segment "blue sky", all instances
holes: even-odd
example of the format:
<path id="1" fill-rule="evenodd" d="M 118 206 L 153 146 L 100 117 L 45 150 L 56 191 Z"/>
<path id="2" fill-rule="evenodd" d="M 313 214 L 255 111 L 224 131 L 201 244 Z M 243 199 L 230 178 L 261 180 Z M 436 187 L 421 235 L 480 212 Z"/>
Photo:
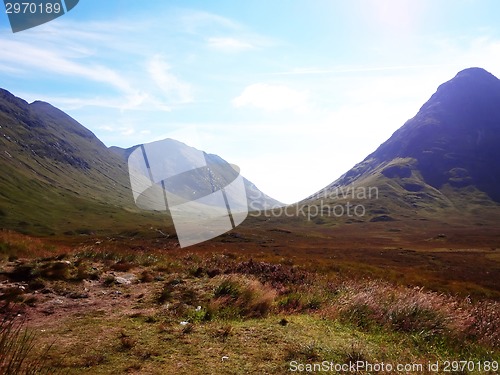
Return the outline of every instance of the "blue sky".
<path id="1" fill-rule="evenodd" d="M 64 110 L 97 135 L 105 144 L 125 147 L 169 137 L 222 157 L 241 168 L 242 174 L 271 196 L 288 203 L 304 198 L 333 181 L 374 150 L 417 111 L 442 83 L 464 68 L 479 65 L 500 78 L 500 1 L 437 0 L 431 1 L 379 0 L 177 1 L 81 0 L 78 6 L 66 15 L 39 27 L 13 34 L 5 14 L 0 15 L 0 86 L 29 101 L 44 100 Z"/>

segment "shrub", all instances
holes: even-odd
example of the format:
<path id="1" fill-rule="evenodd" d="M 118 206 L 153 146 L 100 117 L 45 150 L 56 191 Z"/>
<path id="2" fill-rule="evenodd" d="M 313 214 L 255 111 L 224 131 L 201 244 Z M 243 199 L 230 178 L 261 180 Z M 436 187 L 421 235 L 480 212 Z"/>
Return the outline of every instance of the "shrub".
<path id="1" fill-rule="evenodd" d="M 136 266 L 132 263 L 125 260 L 119 260 L 119 261 L 111 265 L 110 268 L 115 271 L 122 272 L 126 272 L 135 267 Z"/>
<path id="2" fill-rule="evenodd" d="M 173 300 L 172 295 L 172 287 L 171 283 L 166 283 L 155 297 L 155 302 L 159 304 L 163 304 L 167 302 L 169 302 Z"/>
<path id="3" fill-rule="evenodd" d="M 237 273 L 253 275 L 259 279 L 263 283 L 267 283 L 277 289 L 281 289 L 285 286 L 302 284 L 307 281 L 308 274 L 304 271 L 297 268 L 280 264 L 275 264 L 263 262 L 256 262 L 251 259 L 248 261 L 239 263 L 230 271 Z"/>
<path id="4" fill-rule="evenodd" d="M 470 322 L 467 326 L 466 333 L 471 337 L 478 340 L 482 343 L 496 348 L 500 348 L 500 303 L 493 301 L 483 301 L 471 304 L 469 300 L 465 300 L 465 309 L 470 310 Z M 459 324 L 466 325 L 461 322 L 456 322 Z"/>
<path id="5" fill-rule="evenodd" d="M 57 261 L 55 262 L 50 262 L 42 264 L 37 272 L 42 278 L 54 280 L 68 280 L 71 278 L 74 268 L 69 261 Z"/>
<path id="6" fill-rule="evenodd" d="M 226 279 L 220 284 L 216 288 L 214 291 L 214 297 L 218 298 L 219 297 L 230 296 L 228 297 L 236 298 L 240 295 L 241 291 L 241 287 L 239 282 L 237 280 L 233 279 Z"/>
<path id="7" fill-rule="evenodd" d="M 115 276 L 111 275 L 106 275 L 106 276 L 103 281 L 103 284 L 106 286 L 110 286 L 114 284 L 116 280 Z"/>
<path id="8" fill-rule="evenodd" d="M 211 320 L 211 315 L 208 311 L 207 309 L 203 308 L 200 306 L 195 309 L 191 310 L 190 309 L 186 315 L 186 321 L 190 322 L 191 323 L 197 323 Z"/>
<path id="9" fill-rule="evenodd" d="M 276 296 L 276 291 L 272 288 L 261 283 L 257 280 L 232 275 L 227 277 L 214 289 L 214 295 L 209 304 L 207 312 L 212 317 L 217 317 L 230 319 L 235 318 L 252 318 L 263 317 L 267 315 L 271 309 Z"/>
<path id="10" fill-rule="evenodd" d="M 278 306 L 280 310 L 289 313 L 302 311 L 304 307 L 303 298 L 301 294 L 297 292 L 292 292 L 282 296 L 278 301 Z"/>
<path id="11" fill-rule="evenodd" d="M 136 340 L 131 337 L 124 332 L 122 331 L 119 338 L 120 338 L 121 348 L 125 350 L 129 350 L 133 348 L 136 344 Z"/>
<path id="12" fill-rule="evenodd" d="M 494 301 L 484 301 L 473 303 L 468 299 L 462 300 L 455 297 L 425 290 L 419 287 L 412 288 L 392 285 L 386 282 L 378 281 L 361 282 L 357 281 L 347 281 L 338 290 L 338 297 L 332 311 L 323 308 L 322 313 L 351 323 L 363 329 L 370 329 L 382 327 L 401 332 L 414 333 L 435 339 L 444 338 L 451 339 L 458 343 L 472 339 L 491 347 L 500 347 L 500 312 L 499 303 Z"/>
<path id="13" fill-rule="evenodd" d="M 446 333 L 449 329 L 448 322 L 454 316 L 449 299 L 443 295 L 426 291 L 421 288 L 410 288 L 398 287 L 379 281 L 373 281 L 362 285 L 352 282 L 345 285 L 344 295 L 340 298 L 341 304 L 340 311 L 341 317 L 362 328 L 368 329 L 375 325 L 388 327 L 396 331 L 407 332 L 426 332 L 430 334 Z"/>
<path id="14" fill-rule="evenodd" d="M 155 278 L 152 272 L 148 270 L 143 270 L 139 278 L 140 282 L 145 283 L 151 282 L 154 281 Z"/>

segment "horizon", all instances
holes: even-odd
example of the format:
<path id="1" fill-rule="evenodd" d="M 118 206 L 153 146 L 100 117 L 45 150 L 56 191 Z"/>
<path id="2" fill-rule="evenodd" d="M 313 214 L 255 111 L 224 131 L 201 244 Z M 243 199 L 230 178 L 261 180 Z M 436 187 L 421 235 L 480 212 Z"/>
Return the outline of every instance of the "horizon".
<path id="1" fill-rule="evenodd" d="M 0 81 L 3 88 L 27 101 L 45 101 L 64 111 L 95 134 L 107 146 L 129 147 L 166 138 L 171 138 L 240 166 L 242 174 L 266 194 L 285 203 L 293 203 L 313 194 L 331 183 L 372 152 L 417 112 L 441 84 L 453 78 L 458 72 L 471 67 L 481 67 L 498 77 L 500 73 L 500 27 L 495 17 L 500 4 L 489 0 L 478 5 L 467 1 L 419 2 L 388 1 L 314 2 L 297 1 L 288 7 L 259 1 L 249 4 L 226 1 L 210 4 L 195 1 L 145 5 L 127 1 L 109 1 L 104 4 L 82 2 L 67 15 L 44 25 L 15 34 L 11 32 L 5 12 L 0 27 Z"/>

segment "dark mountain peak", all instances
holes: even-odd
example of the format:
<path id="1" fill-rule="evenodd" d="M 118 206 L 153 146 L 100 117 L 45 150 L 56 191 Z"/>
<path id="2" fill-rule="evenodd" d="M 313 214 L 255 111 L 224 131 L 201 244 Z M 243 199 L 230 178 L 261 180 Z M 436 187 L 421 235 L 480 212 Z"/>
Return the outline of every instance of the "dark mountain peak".
<path id="1" fill-rule="evenodd" d="M 55 107 L 49 103 L 43 101 L 37 100 L 29 104 L 30 108 L 33 110 L 37 111 L 50 113 L 57 114 L 62 114 L 66 115 L 64 112 Z"/>
<path id="2" fill-rule="evenodd" d="M 94 133 L 89 130 L 63 111 L 44 101 L 35 101 L 29 105 L 29 108 L 32 113 L 36 113 L 37 116 L 43 119 L 49 124 L 56 124 L 57 128 L 63 125 L 63 130 L 72 133 L 89 140 L 101 143 L 97 138 Z"/>
<path id="3" fill-rule="evenodd" d="M 458 72 L 454 79 L 472 79 L 476 80 L 481 79 L 487 80 L 498 81 L 498 80 L 495 76 L 484 69 L 479 67 L 471 67 Z"/>
<path id="4" fill-rule="evenodd" d="M 488 117 L 491 112 L 498 112 L 500 100 L 500 80 L 490 73 L 481 68 L 469 68 L 460 72 L 452 79 L 440 85 L 437 91 L 421 109 L 419 114 L 436 116 L 443 118 L 446 122 L 465 123 L 459 119 L 466 120 L 470 118 L 470 114 Z M 474 121 L 466 124 L 470 126 L 478 125 L 478 121 Z M 481 123 L 484 125 L 491 125 L 491 123 Z M 494 125 L 498 125 L 495 121 Z"/>
<path id="5" fill-rule="evenodd" d="M 0 88 L 0 99 L 1 99 L 18 104 L 27 104 L 27 102 L 17 97 L 8 91 L 2 88 Z"/>
<path id="6" fill-rule="evenodd" d="M 479 93 L 488 94 L 492 88 L 498 87 L 499 83 L 499 79 L 489 72 L 482 68 L 473 67 L 474 68 L 465 69 L 457 73 L 455 77 L 448 81 L 440 85 L 436 93 L 437 94 L 443 93 L 464 94 L 474 95 Z"/>
<path id="7" fill-rule="evenodd" d="M 0 88 L 0 111 L 11 114 L 19 113 L 21 109 L 23 111 L 29 107 L 28 103 L 22 99 L 17 97 L 8 91 L 4 89 Z"/>
<path id="8" fill-rule="evenodd" d="M 500 202 L 500 135 L 500 80 L 482 68 L 469 68 L 458 73 L 455 77 L 439 86 L 435 94 L 424 104 L 415 117 L 409 120 L 374 152 L 327 188 L 355 183 L 369 176 L 378 173 L 388 179 L 401 179 L 402 186 L 411 179 L 419 178 L 422 186 L 426 185 L 438 190 L 446 187 L 459 188 L 476 188 L 485 193 L 495 201 Z M 392 164 L 399 166 L 399 161 L 405 160 L 404 175 L 399 172 L 395 174 L 390 169 Z"/>
<path id="9" fill-rule="evenodd" d="M 411 157 L 419 159 L 440 150 L 446 154 L 461 154 L 479 150 L 486 143 L 491 146 L 492 141 L 500 136 L 500 80 L 483 69 L 479 68 L 470 68 L 460 72 L 451 80 L 439 86 L 437 92 L 424 104 L 415 117 L 406 122 L 404 126 L 395 132 L 392 137 L 367 158 L 375 158 L 381 160 L 390 160 L 396 157 Z"/>

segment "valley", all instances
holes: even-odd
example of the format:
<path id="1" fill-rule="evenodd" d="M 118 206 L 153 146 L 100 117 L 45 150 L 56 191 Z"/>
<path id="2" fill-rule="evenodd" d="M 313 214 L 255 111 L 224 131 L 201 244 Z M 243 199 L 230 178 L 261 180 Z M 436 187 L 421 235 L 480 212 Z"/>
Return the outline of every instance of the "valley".
<path id="1" fill-rule="evenodd" d="M 135 206 L 127 169 L 127 156 L 136 148 L 109 148 L 75 120 L 45 102 L 28 103 L 4 90 L 0 92 L 1 149 L 0 158 L 0 312 L 4 318 L 0 328 L 1 366 L 9 363 L 44 373 L 135 374 L 196 373 L 239 374 L 282 374 L 316 363 L 344 365 L 408 364 L 410 370 L 373 371 L 359 368 L 357 373 L 435 373 L 428 365 L 461 359 L 484 367 L 455 373 L 496 373 L 500 355 L 500 219 L 498 149 L 500 138 L 500 80 L 483 70 L 472 67 L 441 86 L 416 115 L 370 155 L 328 186 L 299 202 L 287 206 L 261 192 L 254 184 L 244 178 L 249 214 L 243 223 L 225 234 L 183 249 L 168 210 L 143 210 Z M 178 188 L 179 196 L 193 195 L 187 179 L 199 186 L 210 179 L 209 194 L 231 182 L 234 172 L 227 161 L 171 139 L 165 141 L 179 156 L 194 151 L 210 162 L 210 169 L 184 176 Z M 164 170 L 176 169 L 176 160 L 160 164 Z M 15 362 L 18 349 L 25 364 Z M 96 339 L 88 346 L 88 337 Z"/>

